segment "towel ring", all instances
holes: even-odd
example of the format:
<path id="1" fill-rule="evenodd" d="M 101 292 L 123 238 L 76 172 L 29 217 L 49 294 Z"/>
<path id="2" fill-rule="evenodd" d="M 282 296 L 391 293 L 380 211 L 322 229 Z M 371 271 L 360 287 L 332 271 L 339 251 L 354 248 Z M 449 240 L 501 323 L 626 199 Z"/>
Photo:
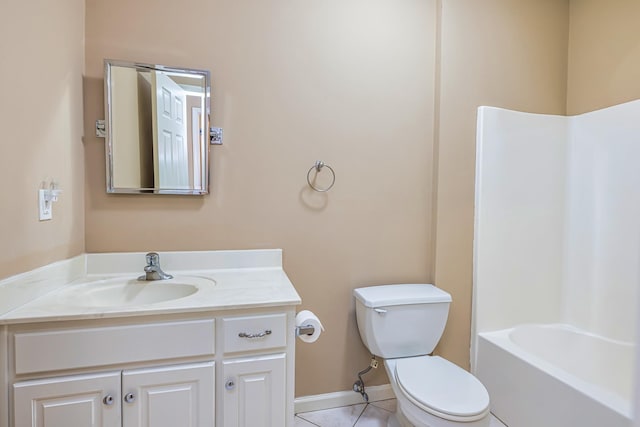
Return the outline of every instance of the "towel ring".
<path id="1" fill-rule="evenodd" d="M 307 180 L 308 184 L 314 191 L 321 192 L 327 192 L 332 188 L 335 183 L 336 175 L 335 177 L 335 172 L 332 167 L 324 163 L 323 161 L 317 160 L 313 166 L 309 170 L 307 174 Z M 317 175 L 320 171 L 324 167 L 328 168 L 332 175 L 332 179 L 330 184 L 325 188 L 321 188 L 314 185 L 311 180 L 311 172 L 315 169 Z"/>

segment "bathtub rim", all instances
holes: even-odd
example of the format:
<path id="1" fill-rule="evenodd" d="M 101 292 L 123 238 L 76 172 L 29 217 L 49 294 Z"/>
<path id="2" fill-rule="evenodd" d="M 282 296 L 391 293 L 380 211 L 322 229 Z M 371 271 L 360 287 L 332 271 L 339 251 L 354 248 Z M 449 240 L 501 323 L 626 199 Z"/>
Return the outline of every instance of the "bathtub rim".
<path id="1" fill-rule="evenodd" d="M 524 323 L 513 327 L 494 331 L 477 333 L 477 339 L 484 339 L 506 351 L 528 364 L 550 376 L 554 377 L 566 384 L 577 392 L 581 393 L 598 402 L 628 419 L 633 421 L 633 395 L 628 400 L 598 385 L 589 382 L 556 366 L 550 362 L 540 357 L 530 353 L 511 340 L 509 334 L 516 329 L 523 326 L 530 326 L 552 328 L 559 328 L 581 333 L 596 338 L 620 344 L 634 344 L 629 342 L 614 340 L 577 328 L 573 325 L 562 323 Z"/>

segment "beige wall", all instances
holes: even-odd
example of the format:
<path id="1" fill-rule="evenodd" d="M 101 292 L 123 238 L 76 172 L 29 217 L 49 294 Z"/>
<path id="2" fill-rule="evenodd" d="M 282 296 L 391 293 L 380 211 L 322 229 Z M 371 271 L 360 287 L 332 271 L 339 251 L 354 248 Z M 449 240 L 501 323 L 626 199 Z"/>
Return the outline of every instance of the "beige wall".
<path id="1" fill-rule="evenodd" d="M 141 132 L 140 126 L 141 118 L 139 113 L 140 109 L 138 93 L 139 76 L 136 69 L 120 67 L 111 67 L 111 79 L 113 87 L 111 102 L 111 122 L 119 125 L 110 127 L 113 141 L 125 141 L 130 143 L 113 144 L 113 186 L 120 188 L 143 188 L 141 172 L 141 144 L 133 143 L 139 140 Z"/>
<path id="2" fill-rule="evenodd" d="M 0 208 L 0 278 L 5 277 L 81 253 L 84 249 L 84 167 L 82 135 L 82 74 L 84 66 L 84 0 L 32 1 L 5 0 L 0 3 L 0 50 L 2 57 L 0 76 L 2 91 L 0 98 L 0 182 L 2 186 Z M 45 179 L 55 179 L 63 191 L 59 201 L 53 205 L 53 220 L 45 222 L 38 222 L 38 190 Z"/>
<path id="3" fill-rule="evenodd" d="M 567 109 L 568 114 L 578 114 L 640 98 L 640 33 L 638 25 L 640 21 L 640 2 L 636 0 L 614 0 L 610 1 L 592 0 L 572 0 L 571 5 Z"/>
<path id="4" fill-rule="evenodd" d="M 304 301 L 302 307 L 316 311 L 327 329 L 317 344 L 297 346 L 296 395 L 304 395 L 351 389 L 356 372 L 368 364 L 368 356 L 357 333 L 351 291 L 358 286 L 397 282 L 431 281 L 431 236 L 435 46 L 435 0 L 331 0 L 319 2 L 194 0 L 196 13 L 186 12 L 181 3 L 168 1 L 88 0 L 86 22 L 86 128 L 103 115 L 102 62 L 104 57 L 212 70 L 213 124 L 225 129 L 225 145 L 212 149 L 212 193 L 204 197 L 153 197 L 105 195 L 103 141 L 89 136 L 86 148 L 86 244 L 88 252 L 257 248 L 284 248 L 285 268 Z M 336 186 L 324 195 L 310 190 L 306 183 L 306 173 L 318 158 L 336 169 Z M 162 32 L 175 26 L 183 30 Z M 387 382 L 382 374 L 375 381 Z"/>
<path id="5" fill-rule="evenodd" d="M 569 1 L 549 0 L 524 1 L 502 0 L 443 0 L 442 4 L 438 157 L 435 269 L 435 283 L 452 294 L 453 301 L 446 331 L 437 351 L 464 367 L 469 367 L 469 344 L 471 315 L 475 160 L 476 108 L 482 104 L 532 112 L 563 114 L 565 109 Z"/>

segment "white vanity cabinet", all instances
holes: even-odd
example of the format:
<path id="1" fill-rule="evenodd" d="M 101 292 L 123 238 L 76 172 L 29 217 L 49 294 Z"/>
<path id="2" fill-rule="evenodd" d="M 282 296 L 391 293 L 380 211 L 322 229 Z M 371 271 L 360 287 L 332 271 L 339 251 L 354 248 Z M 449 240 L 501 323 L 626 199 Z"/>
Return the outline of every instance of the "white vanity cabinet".
<path id="1" fill-rule="evenodd" d="M 0 427 L 294 427 L 295 308 L 302 301 L 282 267 L 282 249 L 256 250 L 167 252 L 162 254 L 163 266 L 175 278 L 144 283 L 138 281 L 148 254 L 133 252 L 101 254 L 85 254 L 0 281 Z"/>
<path id="2" fill-rule="evenodd" d="M 274 427 L 287 425 L 286 398 L 287 385 L 286 381 L 287 355 L 286 351 L 287 337 L 287 317 L 285 313 L 277 313 L 269 315 L 226 317 L 221 321 L 225 335 L 224 340 L 225 359 L 222 364 L 222 375 L 224 379 L 223 404 L 223 427 Z M 238 357 L 238 353 L 254 352 L 251 356 Z"/>
<path id="3" fill-rule="evenodd" d="M 126 324 L 121 321 L 59 322 L 43 325 L 16 326 L 9 336 L 9 346 L 14 361 L 13 402 L 15 426 L 52 427 L 86 426 L 133 427 L 209 427 L 214 425 L 215 410 L 215 318 L 210 318 L 144 322 L 138 318 Z M 81 369 L 96 372 L 74 374 Z"/>
<path id="4" fill-rule="evenodd" d="M 9 401 L 0 406 L 0 427 L 293 427 L 293 373 L 295 325 L 293 306 L 271 308 L 215 311 L 210 312 L 16 324 L 2 326 L 8 373 L 3 386 Z"/>
<path id="5" fill-rule="evenodd" d="M 79 375 L 14 383 L 14 414 L 15 426 L 52 427 L 194 427 L 214 425 L 214 362 L 199 364 L 189 364 L 149 369 L 129 370 L 99 374 Z"/>

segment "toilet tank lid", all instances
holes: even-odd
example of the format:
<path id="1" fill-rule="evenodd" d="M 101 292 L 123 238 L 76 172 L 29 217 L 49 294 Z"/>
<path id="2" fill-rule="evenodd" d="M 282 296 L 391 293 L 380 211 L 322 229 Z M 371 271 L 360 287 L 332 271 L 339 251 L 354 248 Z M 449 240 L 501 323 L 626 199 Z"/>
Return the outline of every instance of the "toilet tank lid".
<path id="1" fill-rule="evenodd" d="M 384 285 L 358 288 L 354 290 L 354 297 L 367 307 L 374 307 L 428 303 L 448 303 L 452 301 L 451 295 L 431 284 L 393 284 L 391 285 Z"/>

